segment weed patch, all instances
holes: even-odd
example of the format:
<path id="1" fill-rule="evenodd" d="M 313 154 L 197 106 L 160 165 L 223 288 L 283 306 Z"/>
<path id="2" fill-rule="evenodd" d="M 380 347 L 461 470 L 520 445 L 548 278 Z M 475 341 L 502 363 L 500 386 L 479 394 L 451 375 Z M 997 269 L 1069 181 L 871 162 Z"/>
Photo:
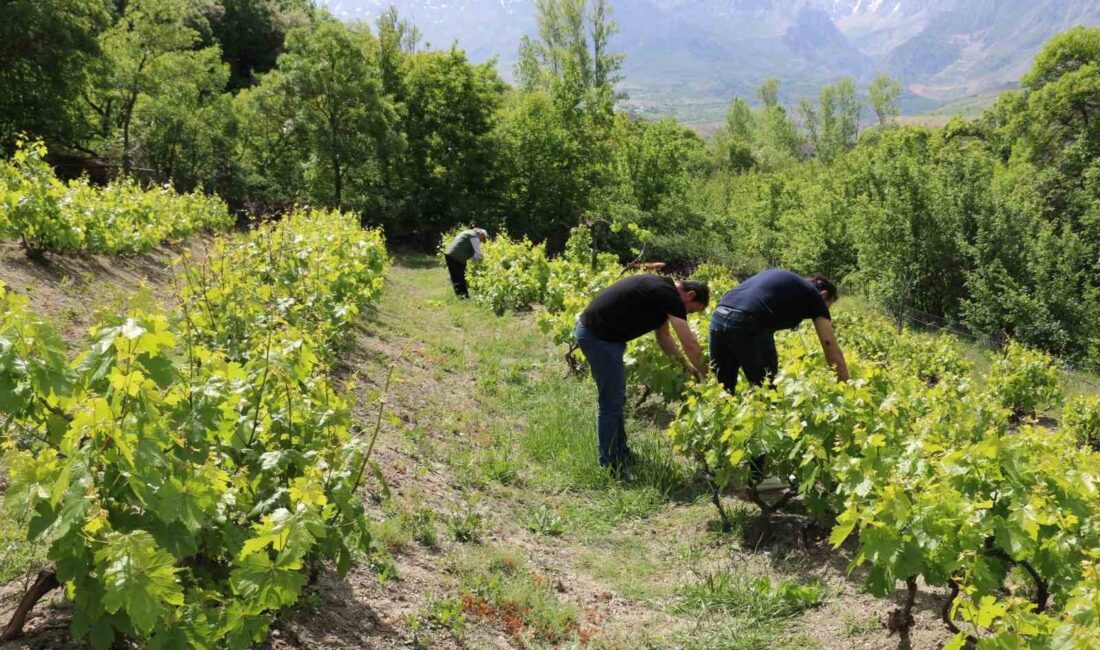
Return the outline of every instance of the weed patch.
<path id="1" fill-rule="evenodd" d="M 558 644 L 574 638 L 578 635 L 580 615 L 576 608 L 561 601 L 546 577 L 527 568 L 519 554 L 509 551 L 494 549 L 466 557 L 458 567 L 463 611 L 468 615 L 499 624 L 512 638 L 554 644 Z"/>

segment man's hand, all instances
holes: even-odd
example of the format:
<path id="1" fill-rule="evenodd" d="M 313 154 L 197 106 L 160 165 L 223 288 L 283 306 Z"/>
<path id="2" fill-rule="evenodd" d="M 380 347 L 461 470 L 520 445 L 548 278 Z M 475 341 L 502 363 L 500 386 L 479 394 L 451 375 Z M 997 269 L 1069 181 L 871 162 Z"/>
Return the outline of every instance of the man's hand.
<path id="1" fill-rule="evenodd" d="M 827 361 L 833 367 L 839 382 L 848 382 L 849 374 L 844 355 L 835 338 L 831 320 L 823 317 L 817 317 L 813 322 Z"/>
<path id="2" fill-rule="evenodd" d="M 690 361 L 685 356 L 680 356 L 680 360 L 683 370 L 697 382 L 702 382 L 706 376 L 692 365 Z"/>
<path id="3" fill-rule="evenodd" d="M 700 380 L 708 374 L 709 366 L 704 358 L 702 348 L 686 320 L 673 316 L 668 316 L 668 322 L 675 331 L 686 356 L 694 370 L 696 378 Z"/>

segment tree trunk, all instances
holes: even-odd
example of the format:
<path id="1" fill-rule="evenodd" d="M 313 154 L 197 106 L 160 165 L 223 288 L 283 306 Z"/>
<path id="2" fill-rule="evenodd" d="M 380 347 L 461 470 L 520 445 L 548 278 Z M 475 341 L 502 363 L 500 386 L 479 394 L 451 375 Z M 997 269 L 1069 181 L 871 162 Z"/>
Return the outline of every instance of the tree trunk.
<path id="1" fill-rule="evenodd" d="M 334 177 L 334 189 L 335 209 L 342 209 L 342 178 L 341 167 L 338 155 L 334 155 L 332 160 Z"/>
<path id="2" fill-rule="evenodd" d="M 20 600 L 8 624 L 0 633 L 0 642 L 7 642 L 18 638 L 22 633 L 27 617 L 37 602 L 49 592 L 60 586 L 54 571 L 43 570 L 39 572 L 36 580 Z"/>

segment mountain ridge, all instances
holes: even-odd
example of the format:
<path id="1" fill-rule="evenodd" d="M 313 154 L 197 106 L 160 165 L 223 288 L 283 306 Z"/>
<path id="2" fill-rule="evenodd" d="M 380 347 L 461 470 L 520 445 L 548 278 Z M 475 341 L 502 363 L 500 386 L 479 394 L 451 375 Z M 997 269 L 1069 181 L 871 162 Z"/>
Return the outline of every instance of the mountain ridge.
<path id="1" fill-rule="evenodd" d="M 621 28 L 612 45 L 626 55 L 624 90 L 632 97 L 623 106 L 643 114 L 671 113 L 689 121 L 705 121 L 719 116 L 732 95 L 752 97 L 761 80 L 774 75 L 784 82 L 784 100 L 815 95 L 821 86 L 845 75 L 865 84 L 880 71 L 900 79 L 907 90 L 905 107 L 917 111 L 1014 85 L 1031 64 L 1035 54 L 1050 37 L 1078 24 L 1100 25 L 1100 0 L 623 0 L 615 4 L 614 18 Z M 456 42 L 475 60 L 497 59 L 502 76 L 509 80 L 520 38 L 535 31 L 536 13 L 533 0 L 328 0 L 324 3 L 340 19 L 372 21 L 392 4 L 422 31 L 426 43 L 439 48 Z"/>

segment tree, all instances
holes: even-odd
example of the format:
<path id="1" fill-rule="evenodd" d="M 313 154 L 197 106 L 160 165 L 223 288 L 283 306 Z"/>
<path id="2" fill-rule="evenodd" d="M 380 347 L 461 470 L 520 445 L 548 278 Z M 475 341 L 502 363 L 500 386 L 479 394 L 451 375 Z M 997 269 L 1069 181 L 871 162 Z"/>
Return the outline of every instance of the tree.
<path id="1" fill-rule="evenodd" d="M 1087 65 L 1100 63 L 1100 28 L 1080 26 L 1058 35 L 1051 39 L 1037 56 L 1033 67 L 1021 80 L 1021 85 L 1030 90 L 1038 90 L 1048 84 L 1056 81 L 1067 74 L 1072 73 Z"/>
<path id="2" fill-rule="evenodd" d="M 119 21 L 101 36 L 100 41 L 104 54 L 104 74 L 87 101 L 100 119 L 104 139 L 110 142 L 116 128 L 122 133 L 118 156 L 121 160 L 123 173 L 127 175 L 132 171 L 133 151 L 131 141 L 134 112 L 141 94 L 155 94 L 162 91 L 171 91 L 160 86 L 163 79 L 154 74 L 163 58 L 173 54 L 191 51 L 199 40 L 199 33 L 189 25 L 200 17 L 187 0 L 129 0 Z"/>
<path id="3" fill-rule="evenodd" d="M 369 33 L 355 30 L 332 20 L 323 20 L 311 27 L 292 30 L 287 36 L 286 51 L 279 59 L 281 90 L 289 95 L 294 112 L 294 126 L 304 140 L 310 158 L 305 163 L 305 173 L 312 197 L 334 208 L 356 208 L 377 214 L 386 208 L 382 197 L 373 195 L 380 187 L 384 174 L 381 164 L 384 152 L 399 150 L 404 143 L 395 129 L 397 114 L 383 95 L 378 69 L 368 56 L 373 47 Z M 349 195 L 355 200 L 348 201 L 349 170 L 356 190 Z"/>
<path id="4" fill-rule="evenodd" d="M 90 125 L 83 115 L 83 94 L 94 66 L 101 55 L 100 44 L 96 37 L 109 23 L 109 0 L 5 0 L 2 4 L 2 19 L 0 23 L 0 128 L 0 149 L 6 155 L 12 153 L 15 140 L 22 134 L 35 136 L 71 149 L 83 149 Z"/>
<path id="5" fill-rule="evenodd" d="M 857 97 L 855 83 L 851 78 L 845 77 L 834 84 L 823 87 L 819 97 L 819 108 L 815 109 L 809 100 L 802 100 L 800 112 L 804 125 L 808 131 L 818 158 L 827 163 L 831 163 L 842 151 L 850 150 L 855 144 L 858 136 L 862 104 Z"/>
<path id="6" fill-rule="evenodd" d="M 500 146 L 494 135 L 505 88 L 491 63 L 473 66 L 462 51 L 453 49 L 449 51 L 416 53 L 408 56 L 403 69 L 405 113 L 402 122 L 407 142 L 405 184 L 409 192 L 405 199 L 406 208 L 395 234 L 409 231 L 437 236 L 439 232 L 463 223 L 491 224 L 498 219 L 500 185 L 498 165 Z"/>
<path id="7" fill-rule="evenodd" d="M 230 68 L 228 87 L 234 91 L 254 85 L 259 75 L 274 68 L 278 55 L 282 52 L 286 34 L 291 28 L 308 24 L 311 4 L 306 0 L 218 0 L 217 4 L 211 5 L 206 13 L 214 39 L 221 49 L 223 58 Z"/>
<path id="8" fill-rule="evenodd" d="M 690 187 L 692 177 L 699 174 L 705 154 L 705 145 L 698 135 L 682 126 L 672 118 L 665 118 L 653 123 L 625 117 L 620 120 L 620 129 L 616 139 L 619 144 L 617 151 L 630 192 L 638 209 L 647 213 L 655 213 L 670 200 L 683 199 Z"/>
<path id="9" fill-rule="evenodd" d="M 189 191 L 199 186 L 228 195 L 234 191 L 228 184 L 233 173 L 230 159 L 232 152 L 231 134 L 232 126 L 231 95 L 223 92 L 230 77 L 229 66 L 222 62 L 219 51 L 215 46 L 196 51 L 171 52 L 157 59 L 148 68 L 149 92 L 140 94 L 134 108 L 133 127 L 134 140 L 139 144 L 141 164 L 150 168 L 155 178 L 161 182 L 171 182 L 179 189 Z"/>
<path id="10" fill-rule="evenodd" d="M 520 88 L 529 93 L 541 91 L 552 101 L 557 120 L 570 143 L 558 152 L 570 158 L 552 162 L 572 169 L 580 190 L 573 215 L 562 215 L 574 223 L 589 211 L 608 213 L 615 200 L 612 133 L 615 117 L 615 104 L 622 96 L 617 89 L 623 57 L 610 50 L 610 39 L 618 29 L 610 16 L 610 3 L 606 0 L 537 0 L 538 18 L 538 39 L 523 39 L 516 69 Z M 563 244 L 568 231 L 567 227 L 553 234 Z"/>
<path id="11" fill-rule="evenodd" d="M 535 239 L 561 237 L 575 225 L 588 206 L 587 188 L 581 175 L 574 172 L 574 161 L 579 161 L 578 140 L 564 125 L 549 94 L 544 91 L 511 94 L 503 109 L 497 135 L 503 147 L 503 171 L 507 184 L 505 200 L 505 224 L 511 232 L 524 234 Z"/>
<path id="12" fill-rule="evenodd" d="M 755 154 L 756 144 L 756 118 L 747 102 L 738 97 L 734 97 L 726 114 L 726 129 L 723 137 L 719 137 L 718 141 L 724 144 L 725 154 L 722 162 L 734 171 L 746 171 L 757 165 L 757 159 Z"/>
<path id="13" fill-rule="evenodd" d="M 282 72 L 277 68 L 262 77 L 261 82 L 254 87 L 242 90 L 234 99 L 232 112 L 237 127 L 236 148 L 242 176 L 243 201 L 250 211 L 258 214 L 289 209 L 297 202 L 308 198 L 302 175 L 302 170 L 309 155 L 308 146 L 297 119 L 297 105 L 285 91 L 287 82 Z"/>
<path id="14" fill-rule="evenodd" d="M 870 100 L 880 126 L 884 128 L 892 124 L 899 114 L 898 101 L 901 95 L 902 85 L 884 72 L 876 77 L 869 87 Z"/>
<path id="15" fill-rule="evenodd" d="M 767 79 L 762 85 L 759 92 L 764 105 L 755 119 L 756 129 L 754 158 L 766 169 L 776 169 L 796 162 L 801 156 L 803 142 L 785 107 L 778 103 L 779 83 L 777 79 Z"/>

